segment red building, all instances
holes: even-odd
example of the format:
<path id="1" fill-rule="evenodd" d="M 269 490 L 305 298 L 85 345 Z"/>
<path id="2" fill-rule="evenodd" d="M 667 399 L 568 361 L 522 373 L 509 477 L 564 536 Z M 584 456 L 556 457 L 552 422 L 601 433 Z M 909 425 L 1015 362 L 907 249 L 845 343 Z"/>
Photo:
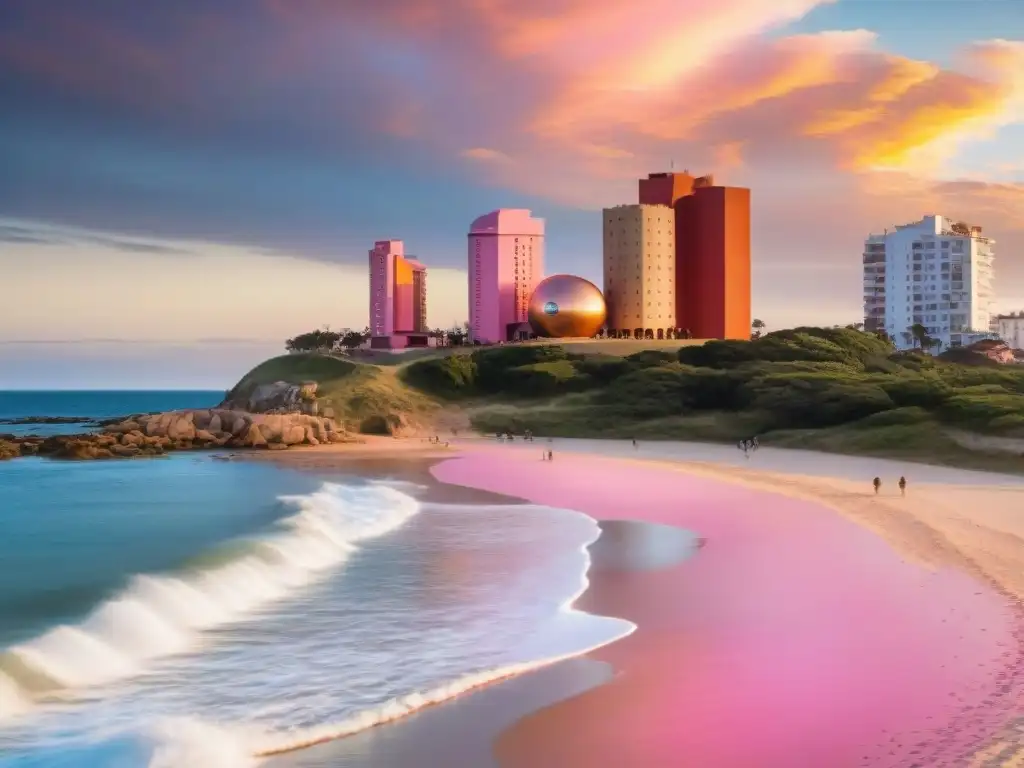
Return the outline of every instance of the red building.
<path id="1" fill-rule="evenodd" d="M 639 179 L 639 200 L 640 204 L 667 205 L 675 209 L 676 253 L 676 322 L 679 328 L 688 329 L 694 338 L 713 339 L 750 339 L 751 326 L 750 190 L 746 188 L 715 186 L 712 176 L 695 177 L 685 173 L 651 173 L 647 179 Z"/>

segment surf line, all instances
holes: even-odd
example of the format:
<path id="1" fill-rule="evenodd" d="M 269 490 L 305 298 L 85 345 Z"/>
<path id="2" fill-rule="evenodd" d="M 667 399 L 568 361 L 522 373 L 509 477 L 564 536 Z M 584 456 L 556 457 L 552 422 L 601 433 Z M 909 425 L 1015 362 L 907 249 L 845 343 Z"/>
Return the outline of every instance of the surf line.
<path id="1" fill-rule="evenodd" d="M 430 707 L 442 704 L 482 688 L 567 660 L 585 655 L 628 636 L 636 630 L 637 625 L 619 618 L 625 627 L 620 634 L 586 648 L 552 657 L 510 665 L 467 675 L 423 693 L 414 693 L 391 700 L 375 710 L 367 710 L 333 724 L 327 724 L 297 731 L 271 734 L 267 743 L 252 754 L 256 758 L 267 758 L 301 750 L 321 744 L 349 737 L 370 729 L 395 722 Z"/>

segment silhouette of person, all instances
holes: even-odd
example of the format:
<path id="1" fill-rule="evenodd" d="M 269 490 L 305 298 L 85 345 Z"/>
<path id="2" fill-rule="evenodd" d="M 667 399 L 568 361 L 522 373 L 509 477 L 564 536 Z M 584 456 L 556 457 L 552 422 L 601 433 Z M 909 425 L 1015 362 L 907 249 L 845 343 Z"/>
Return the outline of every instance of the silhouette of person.
<path id="1" fill-rule="evenodd" d="M 874 491 L 876 495 L 879 493 L 882 482 L 879 477 L 874 477 L 873 483 Z"/>
<path id="2" fill-rule="evenodd" d="M 907 482 L 904 476 L 899 477 L 898 485 L 901 493 L 901 496 L 905 496 L 906 492 L 906 488 Z"/>
<path id="3" fill-rule="evenodd" d="M 550 449 L 548 452 L 548 461 L 552 461 L 553 459 L 553 453 Z"/>
<path id="4" fill-rule="evenodd" d="M 634 437 L 634 439 L 632 439 L 632 445 L 636 450 L 637 446 L 637 441 Z"/>

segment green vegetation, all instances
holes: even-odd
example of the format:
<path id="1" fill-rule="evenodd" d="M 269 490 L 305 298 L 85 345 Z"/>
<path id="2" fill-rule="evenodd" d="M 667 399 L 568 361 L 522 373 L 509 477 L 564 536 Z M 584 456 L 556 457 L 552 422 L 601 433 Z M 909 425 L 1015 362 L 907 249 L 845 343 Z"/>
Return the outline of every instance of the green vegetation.
<path id="1" fill-rule="evenodd" d="M 392 356 L 377 365 L 353 361 L 357 358 L 315 354 L 293 354 L 271 359 L 250 372 L 229 395 L 245 398 L 259 383 L 318 381 L 317 402 L 350 430 L 371 434 L 400 433 L 409 427 L 429 427 L 454 414 L 483 433 L 530 430 L 541 436 L 695 440 L 729 442 L 758 435 L 762 444 L 894 457 L 1005 470 L 1024 468 L 1024 460 L 1007 451 L 1019 442 L 1024 455 L 1024 367 L 993 364 L 981 355 L 933 356 L 920 351 L 896 353 L 889 340 L 852 328 L 800 328 L 766 334 L 750 341 L 721 341 L 634 346 L 613 340 L 605 344 L 525 344 L 426 351 L 419 357 Z"/>
<path id="2" fill-rule="evenodd" d="M 521 345 L 481 349 L 465 355 L 422 359 L 399 369 L 401 381 L 437 399 L 465 407 L 476 429 L 487 432 L 532 430 L 537 435 L 731 441 L 758 435 L 764 444 L 893 456 L 962 464 L 992 464 L 991 457 L 962 447 L 950 435 L 957 430 L 1006 438 L 1024 438 L 1024 368 L 955 363 L 917 351 L 897 353 L 887 339 L 850 328 L 799 328 L 769 333 L 751 341 L 716 341 L 671 349 L 646 349 L 624 358 L 606 354 L 577 353 L 562 347 Z"/>
<path id="3" fill-rule="evenodd" d="M 398 378 L 396 369 L 354 363 L 346 360 L 319 354 L 291 354 L 270 359 L 250 371 L 228 394 L 228 400 L 245 401 L 257 386 L 282 381 L 298 384 L 307 381 L 317 381 L 317 403 L 321 413 L 332 413 L 338 422 L 351 431 L 372 434 L 396 433 L 407 427 L 427 422 L 438 406 L 434 400 L 418 390 L 408 387 Z"/>

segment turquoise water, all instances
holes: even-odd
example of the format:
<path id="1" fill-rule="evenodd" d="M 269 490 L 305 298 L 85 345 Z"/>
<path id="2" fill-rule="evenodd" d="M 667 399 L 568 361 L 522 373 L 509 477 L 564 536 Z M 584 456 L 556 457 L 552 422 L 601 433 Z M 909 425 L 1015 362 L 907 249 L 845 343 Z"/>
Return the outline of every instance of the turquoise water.
<path id="1" fill-rule="evenodd" d="M 0 434 L 29 435 L 45 436 L 86 432 L 94 428 L 89 419 L 106 419 L 138 413 L 189 408 L 213 407 L 222 401 L 225 393 L 221 391 L 153 391 L 140 390 L 130 391 L 70 391 L 0 391 Z M 82 417 L 83 421 L 52 424 L 5 424 L 5 420 L 39 417 Z"/>
<path id="2" fill-rule="evenodd" d="M 0 462 L 0 768 L 236 768 L 252 765 L 256 753 L 294 747 L 320 737 L 340 737 L 543 659 L 579 651 L 629 632 L 628 623 L 568 611 L 565 604 L 582 588 L 589 559 L 584 548 L 599 534 L 596 523 L 582 514 L 527 505 L 466 505 L 431 502 L 424 486 L 350 475 L 316 476 L 283 470 L 262 462 L 217 461 L 208 454 L 191 453 L 153 459 L 111 462 L 62 462 L 33 458 Z"/>
<path id="3" fill-rule="evenodd" d="M 77 620 L 105 596 L 123 585 L 126 574 L 173 570 L 219 542 L 259 530 L 284 513 L 275 499 L 278 494 L 311 491 L 317 484 L 309 478 L 274 472 L 254 464 L 210 461 L 183 453 L 160 460 L 120 462 L 57 462 L 33 457 L 0 463 L 0 493 L 3 500 L 0 542 L 0 647 L 17 642 L 52 624 Z"/>

